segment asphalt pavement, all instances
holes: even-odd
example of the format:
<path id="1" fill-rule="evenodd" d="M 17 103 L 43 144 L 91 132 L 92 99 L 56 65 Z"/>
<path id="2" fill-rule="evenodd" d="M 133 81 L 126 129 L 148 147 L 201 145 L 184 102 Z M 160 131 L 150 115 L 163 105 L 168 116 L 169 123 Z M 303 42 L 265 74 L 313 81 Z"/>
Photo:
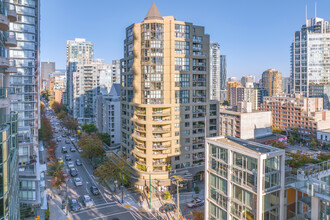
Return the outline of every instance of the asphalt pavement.
<path id="1" fill-rule="evenodd" d="M 55 125 L 60 122 L 57 118 L 51 118 L 53 129 L 59 131 L 53 135 L 56 142 L 58 137 L 61 137 L 61 142 L 57 142 L 58 146 L 56 152 L 57 157 L 63 157 L 64 171 L 68 174 L 67 185 L 68 200 L 76 199 L 81 207 L 79 211 L 74 212 L 70 211 L 73 220 L 92 220 L 96 219 L 109 220 L 117 219 L 122 220 L 132 220 L 157 219 L 148 212 L 141 212 L 129 209 L 120 204 L 112 195 L 108 189 L 98 184 L 93 174 L 93 168 L 88 160 L 80 157 L 80 153 L 76 149 L 75 153 L 70 151 L 71 147 L 75 148 L 69 137 L 63 137 L 64 131 L 61 125 Z M 82 181 L 82 186 L 75 186 L 73 179 L 76 177 L 70 177 L 70 170 L 67 164 L 69 163 L 65 159 L 66 154 L 71 156 L 72 163 L 73 161 L 78 172 L 78 176 Z M 94 200 L 94 206 L 90 208 L 83 207 L 83 196 L 88 195 Z M 97 186 L 101 194 L 96 196 L 91 193 L 90 188 L 93 185 Z M 77 166 L 75 162 L 79 158 L 83 166 Z M 69 153 L 62 153 L 62 147 L 66 147 Z M 64 142 L 69 139 L 69 143 Z M 63 198 L 66 197 L 62 193 Z"/>

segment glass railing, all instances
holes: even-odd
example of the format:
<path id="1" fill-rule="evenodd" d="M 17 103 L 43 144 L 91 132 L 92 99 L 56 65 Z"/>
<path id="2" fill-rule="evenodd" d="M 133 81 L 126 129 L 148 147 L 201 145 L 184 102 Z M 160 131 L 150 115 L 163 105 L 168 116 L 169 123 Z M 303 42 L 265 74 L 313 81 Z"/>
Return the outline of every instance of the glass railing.
<path id="1" fill-rule="evenodd" d="M 0 88 L 0 99 L 6 99 L 8 96 L 8 89 L 6 88 Z"/>

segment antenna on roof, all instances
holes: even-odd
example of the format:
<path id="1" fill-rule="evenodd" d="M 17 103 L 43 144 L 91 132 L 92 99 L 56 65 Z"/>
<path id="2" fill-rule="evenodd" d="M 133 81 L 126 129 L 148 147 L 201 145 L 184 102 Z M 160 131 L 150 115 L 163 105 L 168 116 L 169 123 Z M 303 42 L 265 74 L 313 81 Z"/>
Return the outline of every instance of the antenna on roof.
<path id="1" fill-rule="evenodd" d="M 315 0 L 315 19 L 317 16 L 317 1 Z"/>

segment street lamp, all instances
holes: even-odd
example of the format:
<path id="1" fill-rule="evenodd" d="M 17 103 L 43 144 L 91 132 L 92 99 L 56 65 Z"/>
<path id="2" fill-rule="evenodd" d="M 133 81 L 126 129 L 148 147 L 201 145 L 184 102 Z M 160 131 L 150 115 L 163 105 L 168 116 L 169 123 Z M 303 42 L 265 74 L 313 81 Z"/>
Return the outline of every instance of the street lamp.
<path id="1" fill-rule="evenodd" d="M 183 181 L 183 179 L 177 176 L 173 176 L 173 177 L 176 181 L 177 189 L 177 219 L 180 219 L 180 215 L 179 200 L 179 187 L 180 181 Z"/>

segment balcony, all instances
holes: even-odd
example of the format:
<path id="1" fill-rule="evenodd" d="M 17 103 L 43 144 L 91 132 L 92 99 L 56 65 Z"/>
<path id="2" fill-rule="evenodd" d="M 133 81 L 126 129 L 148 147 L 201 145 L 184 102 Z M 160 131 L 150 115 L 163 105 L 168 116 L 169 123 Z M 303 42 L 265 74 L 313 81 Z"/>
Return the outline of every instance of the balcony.
<path id="1" fill-rule="evenodd" d="M 17 70 L 15 60 L 10 60 L 9 62 L 10 66 L 5 70 L 5 73 L 17 73 Z"/>
<path id="2" fill-rule="evenodd" d="M 136 144 L 135 147 L 138 148 L 142 149 L 146 149 L 146 146 L 142 144 Z"/>
<path id="3" fill-rule="evenodd" d="M 16 8 L 14 4 L 8 4 L 7 2 L 7 15 L 10 22 L 15 22 L 17 21 L 17 17 Z M 7 0 L 5 1 L 8 2 Z"/>
<path id="4" fill-rule="evenodd" d="M 0 31 L 5 31 L 9 30 L 9 20 L 7 16 L 3 14 L 0 14 Z"/>
<path id="5" fill-rule="evenodd" d="M 9 59 L 6 57 L 1 57 L 0 55 L 0 68 L 8 68 L 10 65 Z"/>
<path id="6" fill-rule="evenodd" d="M 17 43 L 16 36 L 14 32 L 7 32 L 6 35 L 5 46 L 8 47 L 17 47 Z"/>
<path id="7" fill-rule="evenodd" d="M 159 150 L 168 149 L 172 146 L 168 145 L 153 145 L 152 149 L 155 150 Z"/>

